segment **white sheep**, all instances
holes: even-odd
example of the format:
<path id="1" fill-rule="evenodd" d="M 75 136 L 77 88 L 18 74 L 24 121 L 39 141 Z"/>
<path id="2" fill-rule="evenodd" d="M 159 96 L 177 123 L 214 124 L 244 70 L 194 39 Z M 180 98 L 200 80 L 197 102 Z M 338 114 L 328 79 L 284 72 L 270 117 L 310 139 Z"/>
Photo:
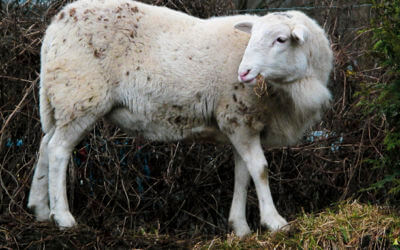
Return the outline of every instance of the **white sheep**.
<path id="1" fill-rule="evenodd" d="M 28 204 L 39 221 L 54 219 L 60 228 L 68 228 L 77 225 L 69 210 L 66 191 L 66 174 L 71 151 L 100 117 L 105 117 L 131 134 L 139 133 L 151 140 L 164 141 L 187 139 L 201 140 L 205 139 L 220 143 L 229 143 L 233 145 L 235 160 L 235 186 L 229 221 L 235 233 L 241 237 L 251 232 L 245 217 L 247 189 L 250 175 L 255 184 L 260 206 L 261 224 L 272 230 L 277 230 L 288 224 L 276 210 L 269 190 L 267 163 L 261 145 L 261 141 L 267 145 L 289 145 L 297 142 L 307 128 L 319 120 L 323 109 L 330 101 L 331 95 L 326 87 L 332 63 L 332 55 L 329 43 L 323 30 L 313 21 L 300 12 L 289 12 L 267 15 L 263 17 L 243 15 L 202 20 L 162 7 L 158 7 L 127 0 L 81 0 L 66 6 L 55 16 L 44 37 L 41 54 L 40 114 L 44 136 L 41 143 L 39 158 L 35 169 Z M 255 76 L 265 76 L 269 88 L 268 93 L 260 97 L 254 93 Z M 242 31 L 251 32 L 251 36 Z"/>

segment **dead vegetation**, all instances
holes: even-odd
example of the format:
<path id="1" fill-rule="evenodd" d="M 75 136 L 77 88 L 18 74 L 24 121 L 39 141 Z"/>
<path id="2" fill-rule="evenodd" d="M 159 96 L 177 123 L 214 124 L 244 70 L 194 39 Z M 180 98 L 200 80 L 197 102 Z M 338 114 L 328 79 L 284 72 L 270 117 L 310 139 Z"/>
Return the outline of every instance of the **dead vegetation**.
<path id="1" fill-rule="evenodd" d="M 71 162 L 68 190 L 71 209 L 80 226 L 69 231 L 59 231 L 51 224 L 34 222 L 32 215 L 25 209 L 37 151 L 42 134 L 38 114 L 38 75 L 40 63 L 39 53 L 42 35 L 48 22 L 67 1 L 56 1 L 48 5 L 6 3 L 2 0 L 0 11 L 0 216 L 0 248 L 111 248 L 175 248 L 202 247 L 206 244 L 231 248 L 242 244 L 226 236 L 230 232 L 227 221 L 233 188 L 233 167 L 232 154 L 229 147 L 203 144 L 155 143 L 138 138 L 128 137 L 119 130 L 103 122 L 99 123 L 85 140 L 76 147 Z M 276 205 L 281 214 L 293 222 L 295 233 L 272 240 L 269 235 L 260 234 L 253 236 L 263 244 L 254 243 L 257 247 L 275 246 L 298 246 L 296 242 L 302 242 L 302 246 L 339 247 L 349 245 L 362 248 L 386 247 L 391 243 L 380 238 L 384 232 L 399 236 L 393 225 L 399 225 L 397 219 L 390 220 L 390 215 L 381 214 L 376 206 L 362 206 L 357 203 L 345 205 L 361 214 L 364 208 L 377 215 L 374 224 L 370 220 L 360 235 L 347 226 L 343 232 L 339 229 L 347 220 L 351 220 L 341 208 L 312 215 L 336 202 L 350 198 L 355 198 L 375 204 L 397 200 L 383 191 L 360 191 L 385 176 L 383 169 L 371 169 L 366 159 L 380 159 L 386 122 L 384 117 L 374 116 L 364 117 L 357 105 L 358 100 L 354 95 L 361 82 L 380 81 L 380 71 L 366 53 L 370 45 L 368 32 L 358 33 L 359 29 L 368 29 L 368 15 L 356 13 L 353 8 L 333 9 L 321 9 L 314 15 L 329 33 L 335 54 L 335 68 L 330 86 L 334 96 L 332 107 L 318 126 L 314 127 L 299 145 L 289 148 L 267 149 L 266 155 L 270 168 L 271 187 Z M 230 13 L 233 7 L 229 1 L 157 1 L 151 2 L 181 10 L 194 15 L 205 17 Z M 248 215 L 250 226 L 260 232 L 256 193 L 251 188 L 248 201 Z M 326 232 L 332 232 L 332 238 L 327 238 Z M 344 245 L 335 242 L 339 236 Z M 368 244 L 365 235 L 370 235 Z M 389 221 L 378 221 L 386 217 Z M 318 234 L 319 227 L 324 233 Z"/>
<path id="2" fill-rule="evenodd" d="M 231 235 L 223 238 L 216 238 L 210 241 L 197 243 L 194 249 L 253 249 L 257 248 L 270 249 L 359 249 L 387 249 L 391 248 L 396 249 L 400 234 L 400 217 L 399 217 L 386 208 L 373 205 L 367 205 L 354 202 L 346 201 L 325 210 L 319 213 L 313 214 L 308 214 L 303 211 L 295 220 L 291 222 L 291 229 L 288 233 L 266 234 L 255 234 L 244 240 L 240 240 Z"/>

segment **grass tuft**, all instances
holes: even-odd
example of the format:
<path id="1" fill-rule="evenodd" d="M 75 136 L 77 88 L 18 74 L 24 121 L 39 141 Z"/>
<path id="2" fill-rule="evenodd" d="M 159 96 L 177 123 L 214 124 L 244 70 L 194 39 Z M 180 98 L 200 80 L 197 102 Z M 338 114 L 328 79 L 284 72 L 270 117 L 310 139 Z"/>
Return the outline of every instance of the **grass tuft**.
<path id="1" fill-rule="evenodd" d="M 382 207 L 375 205 L 362 204 L 356 201 L 351 202 L 347 201 L 339 204 L 333 208 L 328 208 L 319 213 L 309 214 L 304 212 L 291 222 L 291 230 L 287 233 L 269 233 L 261 234 L 255 233 L 243 240 L 241 240 L 233 235 L 229 235 L 224 239 L 220 238 L 216 238 L 210 241 L 198 243 L 194 248 L 197 249 L 230 249 L 234 248 L 247 249 L 261 248 L 276 249 L 294 248 L 303 249 L 343 249 L 347 248 L 356 249 L 400 249 L 398 244 L 400 233 L 400 216 L 387 208 Z"/>

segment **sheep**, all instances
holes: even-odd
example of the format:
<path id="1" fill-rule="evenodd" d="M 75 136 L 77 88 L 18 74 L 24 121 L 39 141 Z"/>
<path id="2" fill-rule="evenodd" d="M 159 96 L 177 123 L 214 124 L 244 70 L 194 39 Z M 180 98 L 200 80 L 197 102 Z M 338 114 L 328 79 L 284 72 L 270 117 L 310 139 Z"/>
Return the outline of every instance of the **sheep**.
<path id="1" fill-rule="evenodd" d="M 200 19 L 163 7 L 158 7 L 128 0 L 79 0 L 66 6 L 54 17 L 45 34 L 41 50 L 40 113 L 43 135 L 33 177 L 28 203 L 38 221 L 54 220 L 60 229 L 74 227 L 76 222 L 69 209 L 66 190 L 66 176 L 68 164 L 72 150 L 100 118 L 105 118 L 132 135 L 141 134 L 147 139 L 156 141 L 205 140 L 217 143 L 230 143 L 233 147 L 235 166 L 235 179 L 233 199 L 229 215 L 229 222 L 235 233 L 241 237 L 251 232 L 245 217 L 247 189 L 251 175 L 258 195 L 261 224 L 273 231 L 279 230 L 287 225 L 287 221 L 279 214 L 273 202 L 269 186 L 267 164 L 261 145 L 272 146 L 292 145 L 300 140 L 306 129 L 320 119 L 323 111 L 329 104 L 331 95 L 327 87 L 328 77 L 332 67 L 332 52 L 324 31 L 312 20 L 300 12 L 293 11 L 262 16 L 242 15 Z M 269 91 L 260 95 L 253 90 L 258 76 L 265 77 Z"/>

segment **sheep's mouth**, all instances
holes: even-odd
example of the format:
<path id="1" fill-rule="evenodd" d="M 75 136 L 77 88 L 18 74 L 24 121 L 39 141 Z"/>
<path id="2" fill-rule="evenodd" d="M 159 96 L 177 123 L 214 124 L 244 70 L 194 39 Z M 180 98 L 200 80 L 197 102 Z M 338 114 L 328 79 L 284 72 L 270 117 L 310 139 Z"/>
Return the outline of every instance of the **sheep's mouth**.
<path id="1" fill-rule="evenodd" d="M 249 79 L 245 81 L 243 81 L 243 83 L 251 85 L 257 85 L 255 84 L 259 85 L 261 82 L 265 81 L 264 75 L 263 77 L 261 74 L 257 74 L 256 76 Z"/>

